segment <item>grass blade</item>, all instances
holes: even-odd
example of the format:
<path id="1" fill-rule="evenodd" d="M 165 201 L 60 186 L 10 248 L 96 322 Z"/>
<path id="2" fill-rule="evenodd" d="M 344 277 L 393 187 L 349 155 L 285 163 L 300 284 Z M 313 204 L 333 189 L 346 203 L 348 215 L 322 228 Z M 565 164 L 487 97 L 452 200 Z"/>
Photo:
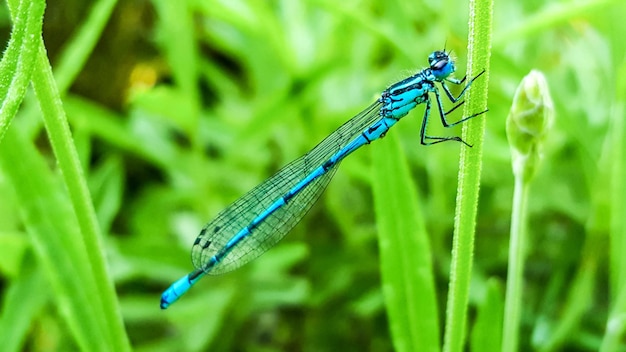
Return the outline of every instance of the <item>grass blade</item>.
<path id="1" fill-rule="evenodd" d="M 94 304 L 100 294 L 97 289 L 88 265 L 89 259 L 84 249 L 74 214 L 62 185 L 48 168 L 44 160 L 37 152 L 34 146 L 22 136 L 16 127 L 7 131 L 0 153 L 0 165 L 17 194 L 24 223 L 39 259 L 47 273 L 48 280 L 56 295 L 59 311 L 64 317 L 78 344 L 84 350 L 103 350 L 110 345 L 107 324 L 99 305 Z"/>
<path id="2" fill-rule="evenodd" d="M 473 144 L 473 148 L 461 148 L 461 152 L 456 210 L 452 254 L 451 271 L 450 275 L 443 350 L 447 352 L 458 352 L 463 350 L 467 320 L 467 310 L 474 246 L 475 228 L 478 200 L 478 193 L 480 181 L 484 130 L 486 114 L 482 114 L 463 125 L 463 139 Z M 489 0 L 470 1 L 470 14 L 468 52 L 469 53 L 467 75 L 471 77 L 485 69 L 485 77 L 476 81 L 466 95 L 466 102 L 464 112 L 464 117 L 487 109 L 487 90 L 489 78 L 489 61 L 491 49 L 493 1 Z"/>
<path id="3" fill-rule="evenodd" d="M 391 133 L 372 149 L 374 170 L 373 192 L 379 235 L 380 256 L 383 288 L 394 346 L 397 351 L 439 351 L 439 326 L 430 246 L 416 195 L 416 191 L 397 136 Z"/>

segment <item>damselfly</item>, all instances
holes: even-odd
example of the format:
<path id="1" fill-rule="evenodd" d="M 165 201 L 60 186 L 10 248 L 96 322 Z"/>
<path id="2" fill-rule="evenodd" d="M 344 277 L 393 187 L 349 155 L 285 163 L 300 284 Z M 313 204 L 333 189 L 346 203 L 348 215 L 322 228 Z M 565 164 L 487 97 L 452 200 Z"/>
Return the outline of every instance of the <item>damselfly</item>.
<path id="1" fill-rule="evenodd" d="M 435 98 L 442 124 L 446 127 L 454 126 L 485 112 L 486 110 L 463 118 L 453 123 L 447 121 L 446 116 L 463 104 L 462 98 L 475 79 L 483 74 L 484 70 L 466 83 L 456 98 L 447 87 L 446 82 L 458 85 L 464 84 L 466 77 L 460 80 L 449 76 L 455 71 L 455 65 L 447 51 L 434 51 L 428 58 L 429 67 L 387 88 L 375 102 L 337 129 L 309 152 L 285 166 L 274 175 L 247 193 L 220 213 L 201 230 L 192 247 L 192 261 L 196 269 L 174 283 L 162 294 L 160 306 L 164 310 L 189 290 L 191 286 L 207 274 L 221 274 L 238 268 L 259 256 L 278 242 L 296 225 L 317 200 L 333 176 L 342 160 L 360 147 L 384 136 L 390 128 L 419 104 L 425 103 L 425 111 L 420 131 L 420 144 L 427 145 L 448 141 L 457 141 L 471 146 L 458 136 L 447 137 L 427 136 L 426 129 L 430 115 L 432 93 Z M 437 82 L 440 84 L 449 100 L 457 104 L 445 113 Z"/>

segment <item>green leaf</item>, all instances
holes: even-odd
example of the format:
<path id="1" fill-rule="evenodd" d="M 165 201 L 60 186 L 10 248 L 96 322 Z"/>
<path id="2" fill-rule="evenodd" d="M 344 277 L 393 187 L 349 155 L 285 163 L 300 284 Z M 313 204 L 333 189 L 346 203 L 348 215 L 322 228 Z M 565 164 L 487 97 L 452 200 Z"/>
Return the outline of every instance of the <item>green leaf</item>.
<path id="1" fill-rule="evenodd" d="M 90 254 L 86 259 L 74 263 L 88 270 L 88 275 L 93 279 L 97 295 L 91 296 L 91 304 L 96 311 L 97 316 L 106 322 L 100 333 L 108 337 L 110 343 L 109 347 L 118 350 L 130 350 L 127 334 L 125 332 L 112 280 L 105 262 L 102 236 L 84 174 L 79 159 L 56 83 L 53 76 L 50 64 L 47 58 L 43 42 L 40 38 L 38 57 L 32 79 L 32 83 L 40 106 L 48 137 L 58 163 L 77 224 L 80 236 L 74 239 L 75 243 L 82 246 L 78 251 Z"/>
<path id="2" fill-rule="evenodd" d="M 501 343 L 502 339 L 501 334 L 504 307 L 503 298 L 502 286 L 498 280 L 494 279 L 489 279 L 486 283 L 486 290 L 484 299 L 477 305 L 477 316 L 472 330 L 471 343 L 471 350 L 485 352 L 497 352 L 501 350 Z"/>
<path id="3" fill-rule="evenodd" d="M 463 125 L 463 140 L 473 144 L 473 148 L 461 148 L 461 153 L 455 213 L 455 222 L 452 249 L 452 255 L 446 313 L 446 321 L 444 337 L 444 352 L 461 352 L 465 343 L 469 291 L 474 251 L 474 243 L 480 179 L 482 167 L 483 140 L 486 114 L 482 114 Z M 484 79 L 477 80 L 465 97 L 464 117 L 487 109 L 487 95 L 489 78 L 493 12 L 493 0 L 488 0 L 470 1 L 470 10 L 468 52 L 469 53 L 467 75 L 474 76 L 485 69 Z"/>
<path id="4" fill-rule="evenodd" d="M 56 296 L 57 306 L 74 335 L 79 346 L 84 350 L 106 350 L 106 346 L 111 346 L 107 323 L 102 310 L 102 306 L 94 303 L 101 294 L 98 290 L 90 269 L 89 258 L 83 244 L 76 218 L 62 184 L 58 178 L 54 176 L 43 159 L 37 152 L 33 144 L 24 138 L 17 129 L 8 130 L 0 152 L 0 166 L 11 183 L 19 199 L 22 217 L 31 241 L 38 258 L 47 274 L 48 281 Z"/>
<path id="5" fill-rule="evenodd" d="M 430 246 L 419 204 L 416 190 L 412 182 L 408 166 L 396 135 L 391 133 L 372 149 L 373 159 L 373 191 L 378 229 L 383 290 L 395 349 L 399 351 L 439 351 L 439 326 Z"/>
<path id="6" fill-rule="evenodd" d="M 9 44 L 0 63 L 0 143 L 3 138 L 24 97 L 33 69 L 39 41 L 41 37 L 43 14 L 45 6 L 45 2 L 41 0 L 23 0 L 15 5 L 15 1 L 11 2 L 13 11 L 14 25 Z"/>
<path id="7" fill-rule="evenodd" d="M 49 294 L 46 290 L 46 281 L 40 269 L 41 268 L 34 268 L 32 251 L 24 260 L 22 269 L 20 273 L 20 280 L 15 280 L 7 290 L 2 309 L 2 317 L 0 320 L 0 345 L 3 351 L 19 351 L 24 350 L 23 344 L 31 328 L 31 323 L 39 315 L 42 308 L 49 298 Z"/>

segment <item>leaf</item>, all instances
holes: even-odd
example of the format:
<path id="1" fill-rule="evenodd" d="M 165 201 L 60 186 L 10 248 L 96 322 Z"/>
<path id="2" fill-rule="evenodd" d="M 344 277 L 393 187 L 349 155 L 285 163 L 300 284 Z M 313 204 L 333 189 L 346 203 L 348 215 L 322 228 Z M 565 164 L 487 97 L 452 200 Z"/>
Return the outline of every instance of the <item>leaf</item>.
<path id="1" fill-rule="evenodd" d="M 417 196 L 405 158 L 397 137 L 392 132 L 373 148 L 373 193 L 379 233 L 379 243 L 383 290 L 395 349 L 399 351 L 438 351 L 439 341 L 439 326 L 430 246 Z"/>

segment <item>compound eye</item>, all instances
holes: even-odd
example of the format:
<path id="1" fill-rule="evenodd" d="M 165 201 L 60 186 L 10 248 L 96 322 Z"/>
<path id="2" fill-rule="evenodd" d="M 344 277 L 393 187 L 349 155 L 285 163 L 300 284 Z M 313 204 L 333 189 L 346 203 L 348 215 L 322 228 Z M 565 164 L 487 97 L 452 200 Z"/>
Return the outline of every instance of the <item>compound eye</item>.
<path id="1" fill-rule="evenodd" d="M 438 70 L 443 70 L 448 63 L 448 60 L 438 60 L 430 67 L 434 70 L 440 71 Z"/>

